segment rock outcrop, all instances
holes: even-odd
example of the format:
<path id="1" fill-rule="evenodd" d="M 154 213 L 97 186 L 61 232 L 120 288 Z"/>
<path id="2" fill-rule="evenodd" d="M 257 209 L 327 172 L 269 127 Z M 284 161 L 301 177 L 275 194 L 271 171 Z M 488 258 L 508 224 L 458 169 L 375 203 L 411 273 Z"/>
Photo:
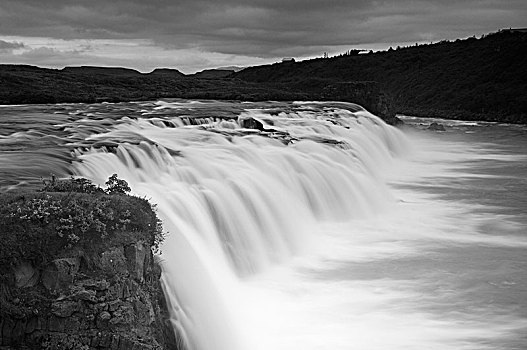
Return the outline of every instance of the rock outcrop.
<path id="1" fill-rule="evenodd" d="M 161 270 L 155 261 L 149 246 L 142 241 L 130 244 L 112 247 L 101 254 L 98 259 L 90 258 L 90 262 L 81 251 L 67 258 L 61 258 L 51 261 L 41 273 L 27 262 L 21 263 L 13 272 L 14 285 L 2 285 L 2 305 L 10 307 L 11 311 L 3 310 L 0 321 L 0 349 L 120 349 L 124 350 L 155 349 L 176 349 L 177 345 L 171 325 L 168 319 L 168 313 L 159 280 Z"/>
<path id="2" fill-rule="evenodd" d="M 445 129 L 443 125 L 436 122 L 432 122 L 427 128 L 427 130 L 438 131 L 445 131 Z"/>
<path id="3" fill-rule="evenodd" d="M 162 226 L 152 206 L 146 199 L 124 194 L 128 187 L 124 180 L 117 179 L 116 175 L 109 178 L 106 191 L 96 187 L 86 179 L 54 180 L 45 186 L 43 192 L 17 192 L 0 194 L 0 297 L 0 350 L 33 349 L 65 350 L 70 349 L 121 349 L 125 350 L 152 349 L 177 349 L 175 335 L 170 320 L 160 280 L 161 269 L 154 259 L 152 250 L 158 249 L 163 237 Z"/>
<path id="4" fill-rule="evenodd" d="M 379 83 L 370 81 L 352 81 L 348 82 L 337 82 L 326 85 L 322 91 L 322 98 L 327 100 L 351 102 L 362 106 L 372 113 L 380 117 L 390 124 L 395 125 L 401 124 L 403 122 L 395 116 L 395 111 L 391 97 L 382 89 Z"/>

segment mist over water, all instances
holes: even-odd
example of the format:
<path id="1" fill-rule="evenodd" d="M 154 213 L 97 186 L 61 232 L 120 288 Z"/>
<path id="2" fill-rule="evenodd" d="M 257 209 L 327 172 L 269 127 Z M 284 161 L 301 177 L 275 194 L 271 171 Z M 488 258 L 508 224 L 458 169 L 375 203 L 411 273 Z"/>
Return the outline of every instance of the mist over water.
<path id="1" fill-rule="evenodd" d="M 129 182 L 134 192 L 156 202 L 168 236 L 162 248 L 163 279 L 172 312 L 172 323 L 190 350 L 301 349 L 524 349 L 527 342 L 527 203 L 522 195 L 527 189 L 527 131 L 526 127 L 444 121 L 448 130 L 442 134 L 423 130 L 430 121 L 406 118 L 414 127 L 403 132 L 387 125 L 358 106 L 340 103 L 245 103 L 170 101 L 166 102 L 106 105 L 65 105 L 37 112 L 47 117 L 29 129 L 2 133 L 0 155 L 12 164 L 3 171 L 8 175 L 27 169 L 23 159 L 16 162 L 9 151 L 22 146 L 49 155 L 51 163 L 39 153 L 40 161 L 66 176 L 70 172 L 102 183 L 113 173 Z M 55 148 L 60 150 L 68 156 L 53 156 Z M 27 181 L 40 174 L 26 173 Z M 17 185 L 4 179 L 4 187 Z M 47 137 L 34 136 L 38 130 Z M 34 111 L 18 110 L 33 115 Z"/>

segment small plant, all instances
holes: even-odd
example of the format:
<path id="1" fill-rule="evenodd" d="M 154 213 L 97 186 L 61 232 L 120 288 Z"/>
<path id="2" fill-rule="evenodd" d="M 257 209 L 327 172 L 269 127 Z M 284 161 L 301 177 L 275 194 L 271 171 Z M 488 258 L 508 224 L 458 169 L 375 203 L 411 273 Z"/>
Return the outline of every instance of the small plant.
<path id="1" fill-rule="evenodd" d="M 44 192 L 69 192 L 93 194 L 103 194 L 105 193 L 110 195 L 127 194 L 131 191 L 131 189 L 126 181 L 117 177 L 117 174 L 113 174 L 105 183 L 107 189 L 103 189 L 100 187 L 95 185 L 89 180 L 85 178 L 77 178 L 71 177 L 68 179 L 57 179 L 55 175 L 52 175 L 50 181 L 42 180 L 45 186 L 39 191 Z"/>
<path id="2" fill-rule="evenodd" d="M 104 193 L 104 190 L 97 186 L 93 184 L 90 180 L 83 178 L 72 178 L 64 180 L 58 180 L 53 174 L 50 181 L 43 180 L 44 186 L 41 190 L 43 192 L 67 192 L 86 193 L 91 194 L 100 193 Z"/>

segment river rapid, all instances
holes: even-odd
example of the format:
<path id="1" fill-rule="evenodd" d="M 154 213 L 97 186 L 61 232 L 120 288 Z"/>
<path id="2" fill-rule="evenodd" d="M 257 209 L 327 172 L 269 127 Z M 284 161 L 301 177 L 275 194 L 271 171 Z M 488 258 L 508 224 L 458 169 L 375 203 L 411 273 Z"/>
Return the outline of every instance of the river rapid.
<path id="1" fill-rule="evenodd" d="M 168 235 L 162 249 L 163 281 L 175 330 L 189 349 L 202 350 L 378 350 L 526 349 L 527 339 L 527 126 L 401 117 L 407 125 L 397 130 L 356 105 L 347 103 L 285 102 L 250 103 L 218 101 L 165 100 L 133 103 L 0 106 L 0 190 L 5 192 L 39 187 L 41 178 L 83 176 L 101 185 L 114 173 L 129 183 L 134 194 L 148 197 L 157 207 Z M 426 129 L 433 121 L 443 124 L 445 132 Z"/>

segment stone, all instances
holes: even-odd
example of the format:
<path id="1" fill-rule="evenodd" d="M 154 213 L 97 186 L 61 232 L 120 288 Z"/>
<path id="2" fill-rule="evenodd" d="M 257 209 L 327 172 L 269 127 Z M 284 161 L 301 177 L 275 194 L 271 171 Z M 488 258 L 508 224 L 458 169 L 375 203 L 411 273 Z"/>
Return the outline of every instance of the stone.
<path id="1" fill-rule="evenodd" d="M 110 319 L 110 324 L 115 325 L 129 325 L 135 322 L 135 312 L 133 307 L 130 302 L 123 302 L 118 309 L 114 313 L 113 311 L 113 316 L 111 320 Z"/>
<path id="2" fill-rule="evenodd" d="M 128 280 L 123 283 L 123 292 L 122 297 L 125 299 L 131 297 L 131 288 L 130 281 Z"/>
<path id="3" fill-rule="evenodd" d="M 110 283 L 104 279 L 96 281 L 96 280 L 89 279 L 87 280 L 82 281 L 82 286 L 87 289 L 92 289 L 98 291 L 103 291 L 108 289 L 110 285 Z"/>
<path id="4" fill-rule="evenodd" d="M 69 334 L 77 333 L 79 331 L 83 328 L 82 325 L 82 324 L 78 317 L 72 317 L 68 318 L 66 323 L 65 324 L 65 332 Z"/>
<path id="5" fill-rule="evenodd" d="M 38 317 L 37 320 L 36 329 L 39 330 L 47 330 L 48 328 L 48 319 L 43 317 Z"/>
<path id="6" fill-rule="evenodd" d="M 149 325 L 152 321 L 150 317 L 149 307 L 137 299 L 134 303 L 134 307 L 137 319 L 138 322 L 142 324 Z"/>
<path id="7" fill-rule="evenodd" d="M 28 334 L 33 332 L 37 329 L 38 323 L 38 319 L 37 317 L 33 317 L 28 320 L 25 331 L 27 335 Z"/>
<path id="8" fill-rule="evenodd" d="M 97 301 L 96 293 L 97 292 L 93 290 L 79 289 L 72 294 L 69 298 L 73 300 L 79 300 L 86 301 L 94 303 Z"/>
<path id="9" fill-rule="evenodd" d="M 98 347 L 100 339 L 100 336 L 98 335 L 96 335 L 92 337 L 90 342 L 90 346 L 94 348 Z"/>
<path id="10" fill-rule="evenodd" d="M 263 123 L 251 117 L 247 117 L 246 116 L 242 117 L 239 117 L 238 120 L 239 125 L 243 128 L 249 129 L 253 129 L 263 131 L 264 129 Z"/>
<path id="11" fill-rule="evenodd" d="M 119 344 L 119 350 L 132 350 L 132 349 L 134 345 L 133 341 L 132 341 L 129 339 L 122 337 L 121 338 Z"/>
<path id="12" fill-rule="evenodd" d="M 111 318 L 112 317 L 110 313 L 106 311 L 104 311 L 98 314 L 96 322 L 97 328 L 102 329 L 107 329 L 108 327 L 108 323 Z"/>
<path id="13" fill-rule="evenodd" d="M 133 278 L 140 282 L 144 282 L 144 273 L 145 275 L 144 267 L 147 251 L 142 242 L 136 242 L 136 243 L 125 246 L 124 252 L 128 267 L 128 271 Z"/>
<path id="14" fill-rule="evenodd" d="M 121 245 L 121 247 L 114 248 L 106 251 L 101 254 L 100 265 L 101 263 L 101 268 L 107 275 L 112 276 L 128 276 L 127 262 L 124 253 L 124 249 Z"/>
<path id="15" fill-rule="evenodd" d="M 117 350 L 119 348 L 119 344 L 120 338 L 118 335 L 114 334 L 112 337 L 111 342 L 109 348 L 112 349 Z"/>
<path id="16" fill-rule="evenodd" d="M 25 333 L 26 324 L 26 320 L 18 320 L 15 325 L 12 332 L 12 339 L 19 341 L 24 337 Z"/>
<path id="17" fill-rule="evenodd" d="M 38 283 L 40 275 L 39 271 L 32 266 L 29 262 L 23 262 L 15 268 L 15 283 L 17 288 L 21 288 L 32 287 Z"/>
<path id="18" fill-rule="evenodd" d="M 49 319 L 48 330 L 54 332 L 64 332 L 65 325 L 64 323 L 64 319 L 55 316 L 51 316 Z"/>
<path id="19" fill-rule="evenodd" d="M 122 298 L 123 292 L 123 283 L 119 282 L 116 282 L 110 286 L 108 290 L 109 292 L 109 297 L 111 297 L 113 299 L 118 299 Z"/>
<path id="20" fill-rule="evenodd" d="M 74 301 L 62 301 L 58 302 L 53 302 L 52 305 L 52 313 L 57 316 L 60 317 L 67 317 L 71 316 L 74 312 L 76 312 L 80 310 L 80 306 L 78 302 Z"/>
<path id="21" fill-rule="evenodd" d="M 73 281 L 79 269 L 80 265 L 80 260 L 77 258 L 63 258 L 54 260 L 48 265 L 42 274 L 42 281 L 44 285 L 50 292 L 54 293 L 60 290 L 66 289 Z"/>
<path id="22" fill-rule="evenodd" d="M 1 336 L 3 340 L 2 345 L 9 345 L 11 341 L 12 337 L 13 330 L 15 327 L 15 323 L 14 321 L 10 319 L 6 319 L 3 323 L 1 331 Z"/>
<path id="23" fill-rule="evenodd" d="M 112 338 L 112 336 L 108 334 L 103 334 L 100 339 L 99 344 L 98 346 L 104 348 L 109 348 L 111 344 Z"/>
<path id="24" fill-rule="evenodd" d="M 436 122 L 432 122 L 428 127 L 427 130 L 440 131 L 445 131 L 445 129 L 443 125 Z"/>
<path id="25" fill-rule="evenodd" d="M 108 311 L 112 312 L 116 311 L 121 305 L 123 303 L 119 300 L 114 300 L 108 303 Z"/>
<path id="26" fill-rule="evenodd" d="M 172 325 L 159 322 L 164 316 L 158 315 L 164 303 L 160 306 L 158 298 L 162 294 L 159 282 L 160 268 L 155 264 L 153 256 L 147 244 L 140 242 L 106 250 L 99 259 L 91 257 L 88 265 L 80 267 L 80 258 L 66 258 L 56 259 L 45 266 L 44 271 L 35 269 L 28 263 L 23 263 L 12 270 L 13 275 L 12 291 L 5 286 L 0 287 L 11 303 L 17 302 L 17 306 L 31 311 L 25 319 L 6 318 L 0 317 L 0 349 L 17 348 L 23 349 L 52 348 L 70 349 L 85 348 L 134 350 L 159 349 L 163 348 L 160 344 L 170 344 L 167 348 L 177 348 L 174 342 L 167 338 L 165 327 L 173 332 Z M 26 299 L 19 297 L 18 302 L 15 286 L 40 293 L 45 297 L 39 299 L 36 304 L 26 305 Z M 76 252 L 76 256 L 83 257 L 82 252 Z M 67 251 L 68 256 L 73 256 L 73 252 Z M 163 331 L 158 331 L 156 327 L 162 327 Z"/>

